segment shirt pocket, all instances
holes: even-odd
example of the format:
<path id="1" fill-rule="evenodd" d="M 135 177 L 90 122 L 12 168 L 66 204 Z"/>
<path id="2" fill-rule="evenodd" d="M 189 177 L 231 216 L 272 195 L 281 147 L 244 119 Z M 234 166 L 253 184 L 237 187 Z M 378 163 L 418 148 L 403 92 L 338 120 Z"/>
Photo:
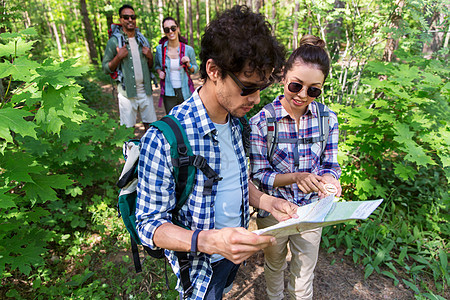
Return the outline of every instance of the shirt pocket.
<path id="1" fill-rule="evenodd" d="M 289 173 L 291 172 L 291 168 L 289 149 L 286 147 L 282 148 L 276 147 L 272 158 L 272 165 L 276 171 L 283 173 Z"/>

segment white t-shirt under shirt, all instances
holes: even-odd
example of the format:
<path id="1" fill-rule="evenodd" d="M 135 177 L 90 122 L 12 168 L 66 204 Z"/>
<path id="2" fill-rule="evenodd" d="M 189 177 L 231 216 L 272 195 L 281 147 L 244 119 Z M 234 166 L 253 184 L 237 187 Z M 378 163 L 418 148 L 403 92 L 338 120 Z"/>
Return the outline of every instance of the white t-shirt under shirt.
<path id="1" fill-rule="evenodd" d="M 215 204 L 215 229 L 219 229 L 227 227 L 241 227 L 241 217 L 242 195 L 240 177 L 240 168 L 236 154 L 232 143 L 230 122 L 229 121 L 225 124 L 214 124 L 218 132 L 217 136 L 220 148 L 220 158 L 221 164 L 220 175 L 223 179 L 218 182 L 218 191 Z M 215 253 L 212 257 L 212 262 L 220 260 L 224 257 Z"/>
<path id="2" fill-rule="evenodd" d="M 142 66 L 140 58 L 139 47 L 135 37 L 128 38 L 132 57 L 133 66 L 135 77 L 136 86 L 136 90 L 138 94 L 145 94 L 145 89 L 144 85 L 143 78 Z"/>
<path id="3" fill-rule="evenodd" d="M 180 66 L 179 59 L 174 59 L 170 58 L 170 79 L 173 88 L 181 88 L 181 78 L 180 71 L 182 67 Z"/>

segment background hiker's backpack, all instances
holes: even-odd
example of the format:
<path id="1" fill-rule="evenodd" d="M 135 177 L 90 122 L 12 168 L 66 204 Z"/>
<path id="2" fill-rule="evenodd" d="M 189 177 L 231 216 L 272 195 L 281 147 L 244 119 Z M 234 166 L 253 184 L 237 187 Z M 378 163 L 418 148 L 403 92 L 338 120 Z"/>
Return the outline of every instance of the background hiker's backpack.
<path id="1" fill-rule="evenodd" d="M 122 34 L 120 33 L 120 29 L 122 26 L 121 24 L 113 23 L 111 23 L 111 25 L 109 29 L 108 30 L 108 38 L 110 38 L 114 35 L 117 38 L 118 42 L 118 46 L 119 48 L 123 47 L 124 43 L 124 39 Z M 118 80 L 118 72 L 117 70 L 112 73 L 109 74 L 112 80 Z"/>
<path id="2" fill-rule="evenodd" d="M 108 38 L 111 38 L 111 36 L 115 36 L 117 38 L 118 42 L 118 46 L 119 48 L 123 47 L 124 43 L 125 43 L 124 38 L 120 30 L 122 27 L 122 25 L 117 23 L 111 23 L 111 25 L 109 29 L 108 30 Z M 121 78 L 120 63 L 119 65 L 114 72 L 109 74 L 111 78 L 112 79 L 121 82 Z M 158 86 L 157 81 L 155 76 L 153 72 L 150 72 L 151 80 L 155 85 L 157 88 Z M 141 44 L 143 45 L 141 46 L 150 47 L 148 43 L 146 42 Z"/>
<path id="3" fill-rule="evenodd" d="M 194 155 L 183 127 L 175 117 L 168 115 L 158 121 L 151 123 L 151 126 L 157 127 L 164 135 L 170 146 L 171 157 L 174 170 L 175 183 L 176 185 L 175 191 L 177 202 L 176 206 L 172 211 L 174 224 L 187 228 L 178 222 L 177 214 L 186 201 L 192 191 L 194 184 L 196 169 L 200 169 L 208 178 L 204 187 L 204 193 L 207 195 L 211 193 L 213 184 L 222 179 L 207 163 L 206 159 L 199 155 Z M 124 143 L 124 155 L 126 162 L 117 184 L 120 189 L 118 204 L 119 216 L 121 215 L 127 229 L 130 234 L 133 256 L 136 272 L 142 271 L 137 244 L 142 245 L 136 230 L 136 219 L 135 215 L 137 196 L 136 190 L 138 177 L 137 168 L 140 149 L 138 140 L 131 140 Z M 191 294 L 193 289 L 190 282 L 189 271 L 190 263 L 186 252 L 175 252 L 178 258 L 180 266 L 180 277 L 185 296 Z M 151 256 L 155 258 L 164 258 L 163 249 L 153 250 L 148 247 L 143 246 L 146 252 Z"/>
<path id="4" fill-rule="evenodd" d="M 269 162 L 272 163 L 275 150 L 279 143 L 298 144 L 312 144 L 317 142 L 321 142 L 321 147 L 320 162 L 322 162 L 324 157 L 324 153 L 329 135 L 329 111 L 328 107 L 321 103 L 314 101 L 317 109 L 319 133 L 319 137 L 292 139 L 294 138 L 278 138 L 278 128 L 275 111 L 273 104 L 272 102 L 264 106 L 263 111 L 265 112 L 267 124 L 267 157 Z M 294 153 L 294 157 L 296 168 L 299 164 L 298 152 Z"/>

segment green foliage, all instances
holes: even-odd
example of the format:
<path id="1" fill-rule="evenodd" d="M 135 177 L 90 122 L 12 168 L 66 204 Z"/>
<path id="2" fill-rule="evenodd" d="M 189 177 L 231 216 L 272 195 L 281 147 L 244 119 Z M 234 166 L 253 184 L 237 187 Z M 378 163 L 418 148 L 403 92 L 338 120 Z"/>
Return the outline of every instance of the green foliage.
<path id="1" fill-rule="evenodd" d="M 42 283 L 52 278 L 58 278 L 58 274 L 52 274 L 51 257 L 60 251 L 71 256 L 79 253 L 73 251 L 81 234 L 92 222 L 92 213 L 88 210 L 93 190 L 100 195 L 104 188 L 93 188 L 97 183 L 111 182 L 118 176 L 116 163 L 121 156 L 120 146 L 130 132 L 104 114 L 98 114 L 81 102 L 80 87 L 75 84 L 75 79 L 87 71 L 86 67 L 76 66 L 76 60 L 72 59 L 59 63 L 49 59 L 41 63 L 29 59 L 28 52 L 34 43 L 28 40 L 28 36 L 35 36 L 35 31 L 30 29 L 20 33 L 0 35 L 0 54 L 3 58 L 0 68 L 2 81 L 7 87 L 2 89 L 0 113 L 0 277 L 3 286 L 10 286 L 9 278 L 22 278 L 33 282 L 33 289 L 48 288 Z M 69 285 L 80 286 L 89 281 L 94 274 L 86 268 L 85 274 L 76 274 Z M 13 296 L 17 291 L 10 288 L 8 295 Z M 53 295 L 59 295 L 56 288 Z"/>
<path id="2" fill-rule="evenodd" d="M 448 117 L 449 113 L 449 72 L 440 61 L 428 60 L 399 51 L 397 54 L 403 63 L 370 62 L 362 82 L 365 92 L 357 96 L 353 106 L 332 105 L 332 109 L 339 112 L 343 142 L 339 145 L 342 152 L 339 158 L 343 168 L 341 182 L 346 192 L 345 198 L 357 200 L 380 197 L 386 200 L 368 221 L 338 226 L 324 229 L 324 243 L 326 247 L 333 245 L 347 247 L 347 254 L 352 255 L 355 263 L 363 263 L 366 279 L 375 271 L 393 279 L 396 285 L 405 274 L 410 278 L 402 281 L 420 295 L 418 287 L 429 290 L 420 280 L 424 276 L 432 276 L 437 292 L 444 292 L 450 280 L 448 264 L 449 212 L 448 181 L 450 181 L 448 165 L 450 141 Z"/>

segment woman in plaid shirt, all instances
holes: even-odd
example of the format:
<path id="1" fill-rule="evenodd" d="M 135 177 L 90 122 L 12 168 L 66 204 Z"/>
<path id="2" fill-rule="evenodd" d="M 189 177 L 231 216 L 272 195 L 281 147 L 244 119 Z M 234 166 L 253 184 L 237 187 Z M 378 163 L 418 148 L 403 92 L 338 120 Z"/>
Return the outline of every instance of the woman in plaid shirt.
<path id="1" fill-rule="evenodd" d="M 325 184 L 332 184 L 337 188 L 336 196 L 340 196 L 341 188 L 339 181 L 341 170 L 337 161 L 338 141 L 338 122 L 335 112 L 329 111 L 329 133 L 323 156 L 321 142 L 306 144 L 293 144 L 277 143 L 272 158 L 268 158 L 267 134 L 268 126 L 266 118 L 267 110 L 263 109 L 250 120 L 252 130 L 250 159 L 252 180 L 260 186 L 261 190 L 274 196 L 283 198 L 300 206 L 313 202 L 326 196 Z M 284 94 L 277 97 L 272 103 L 275 113 L 279 138 L 301 139 L 305 140 L 319 137 L 319 120 L 317 116 L 318 104 L 314 101 L 320 94 L 330 68 L 330 60 L 325 48 L 325 42 L 314 36 L 306 35 L 301 39 L 299 48 L 294 51 L 286 63 L 283 76 Z M 314 270 L 317 260 L 321 234 L 321 228 L 277 239 L 277 244 L 264 249 L 265 259 L 265 275 L 269 299 L 284 299 L 284 270 L 287 266 L 286 259 L 288 242 L 292 256 L 290 268 L 291 277 L 288 286 L 288 291 L 291 299 L 312 299 Z M 278 223 L 277 219 L 261 210 L 257 222 L 259 228 L 264 228 Z"/>

